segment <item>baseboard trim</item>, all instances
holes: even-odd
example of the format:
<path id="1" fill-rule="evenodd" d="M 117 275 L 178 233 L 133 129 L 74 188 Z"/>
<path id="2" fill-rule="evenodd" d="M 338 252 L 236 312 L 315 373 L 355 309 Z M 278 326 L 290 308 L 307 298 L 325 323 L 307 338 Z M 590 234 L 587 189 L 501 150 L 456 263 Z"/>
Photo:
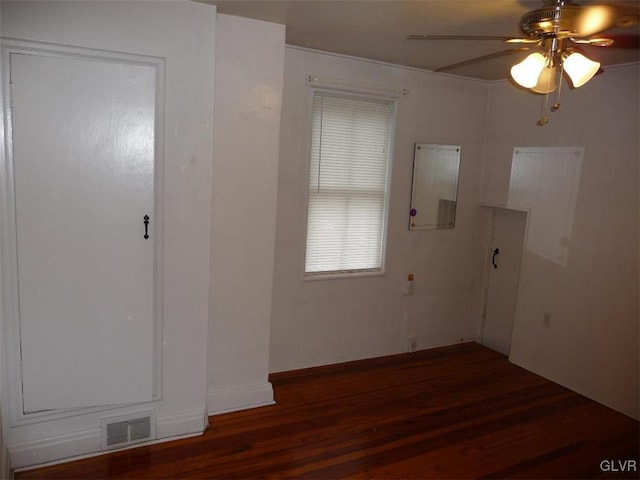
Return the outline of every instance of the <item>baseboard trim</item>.
<path id="1" fill-rule="evenodd" d="M 272 386 L 270 382 L 265 382 L 258 384 L 254 384 L 214 389 L 207 394 L 207 408 L 210 416 L 225 413 L 253 408 L 275 404 Z"/>
<path id="2" fill-rule="evenodd" d="M 10 466 L 9 459 L 9 454 L 7 449 L 4 445 L 0 446 L 1 450 L 0 455 L 1 455 L 0 462 L 0 479 L 5 480 L 13 480 L 14 478 L 12 470 Z"/>
<path id="3" fill-rule="evenodd" d="M 9 462 L 12 469 L 23 469 L 59 463 L 113 452 L 118 450 L 101 450 L 101 430 L 97 428 L 43 439 L 8 444 Z M 206 427 L 204 411 L 165 417 L 158 417 L 157 422 L 156 439 L 136 444 L 123 449 L 128 449 L 201 434 Z"/>
<path id="4" fill-rule="evenodd" d="M 206 420 L 206 411 L 193 412 L 167 417 L 158 418 L 157 427 L 157 438 L 160 439 L 177 437 L 194 434 L 200 434 L 204 431 L 208 424 Z"/>
<path id="5" fill-rule="evenodd" d="M 60 460 L 69 459 L 94 452 L 101 452 L 101 442 L 100 429 L 96 428 L 79 432 L 51 437 L 45 439 L 28 441 L 10 444 L 7 445 L 9 453 L 9 459 L 12 469 L 18 469 L 52 462 Z"/>

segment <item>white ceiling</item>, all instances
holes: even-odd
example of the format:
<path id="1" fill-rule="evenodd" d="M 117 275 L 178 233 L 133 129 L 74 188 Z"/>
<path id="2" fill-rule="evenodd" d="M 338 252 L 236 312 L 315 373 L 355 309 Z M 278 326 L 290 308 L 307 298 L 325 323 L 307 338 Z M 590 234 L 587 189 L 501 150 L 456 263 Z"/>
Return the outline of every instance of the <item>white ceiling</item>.
<path id="1" fill-rule="evenodd" d="M 520 18 L 525 12 L 542 7 L 542 0 L 344 0 L 340 1 L 326 0 L 199 0 L 217 5 L 220 13 L 258 19 L 286 25 L 286 43 L 288 44 L 431 70 L 481 56 L 513 48 L 499 41 L 441 40 L 406 40 L 408 34 L 498 36 L 521 37 L 518 26 Z M 506 78 L 509 67 L 526 54 L 519 52 L 449 71 L 447 73 L 488 80 Z M 588 54 L 602 63 L 603 67 L 640 60 L 639 51 L 635 50 L 598 47 L 586 47 Z M 578 0 L 579 4 L 610 3 L 640 6 L 640 0 Z M 611 32 L 626 34 L 638 34 L 640 28 L 636 25 Z"/>

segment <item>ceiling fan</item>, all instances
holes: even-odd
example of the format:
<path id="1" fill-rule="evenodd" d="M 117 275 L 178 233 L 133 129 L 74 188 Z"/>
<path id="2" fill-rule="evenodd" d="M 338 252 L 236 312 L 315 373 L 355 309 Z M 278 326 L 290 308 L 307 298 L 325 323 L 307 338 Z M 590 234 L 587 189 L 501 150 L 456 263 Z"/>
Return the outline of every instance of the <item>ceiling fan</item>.
<path id="1" fill-rule="evenodd" d="M 539 94 L 546 94 L 545 104 L 550 93 L 557 90 L 556 101 L 550 110 L 555 111 L 559 109 L 559 96 L 563 72 L 575 89 L 582 86 L 601 70 L 600 63 L 589 58 L 580 47 L 585 46 L 624 48 L 639 49 L 639 35 L 606 34 L 605 32 L 617 27 L 628 27 L 637 25 L 640 14 L 638 6 L 602 4 L 579 5 L 570 0 L 543 0 L 543 7 L 527 12 L 521 18 L 519 26 L 524 36 L 517 38 L 490 36 L 408 35 L 408 40 L 498 40 L 515 46 L 513 48 L 482 56 L 438 68 L 437 72 L 451 71 L 464 66 L 510 54 L 532 50 L 530 54 L 521 62 L 511 67 L 511 78 L 522 87 Z M 541 115 L 538 125 L 545 125 L 549 120 Z"/>

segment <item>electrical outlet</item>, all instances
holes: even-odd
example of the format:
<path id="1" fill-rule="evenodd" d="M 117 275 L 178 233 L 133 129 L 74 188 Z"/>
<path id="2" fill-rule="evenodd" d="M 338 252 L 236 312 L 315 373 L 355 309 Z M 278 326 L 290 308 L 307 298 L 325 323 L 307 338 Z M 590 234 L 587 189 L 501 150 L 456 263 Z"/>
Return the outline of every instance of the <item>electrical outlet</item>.
<path id="1" fill-rule="evenodd" d="M 550 328 L 551 326 L 551 322 L 552 316 L 550 312 L 545 312 L 543 316 L 543 326 Z"/>
<path id="2" fill-rule="evenodd" d="M 412 295 L 415 293 L 414 274 L 408 274 L 407 279 L 404 284 L 403 293 L 406 297 L 408 295 Z"/>
<path id="3" fill-rule="evenodd" d="M 415 283 L 412 281 L 405 281 L 403 290 L 403 294 L 406 296 L 413 295 L 415 292 Z"/>

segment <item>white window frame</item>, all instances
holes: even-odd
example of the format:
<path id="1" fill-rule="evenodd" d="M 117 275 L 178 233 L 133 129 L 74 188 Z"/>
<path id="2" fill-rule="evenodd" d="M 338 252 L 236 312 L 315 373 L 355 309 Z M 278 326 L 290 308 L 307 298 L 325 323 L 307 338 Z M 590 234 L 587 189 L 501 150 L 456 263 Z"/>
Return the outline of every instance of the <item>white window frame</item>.
<path id="1" fill-rule="evenodd" d="M 397 111 L 397 100 L 398 96 L 392 93 L 379 95 L 359 92 L 355 89 L 325 88 L 311 88 L 308 101 L 307 137 L 305 181 L 305 219 L 304 246 L 302 260 L 302 279 L 306 281 L 377 276 L 384 275 L 386 270 L 386 254 L 389 210 L 391 191 L 392 170 L 394 155 L 395 131 Z M 390 118 L 388 146 L 389 149 L 386 176 L 385 196 L 382 223 L 381 254 L 381 261 L 380 268 L 311 272 L 306 271 L 307 240 L 309 224 L 310 181 L 313 126 L 313 105 L 314 97 L 318 94 L 338 98 L 352 99 L 375 102 L 387 102 L 392 106 Z"/>

